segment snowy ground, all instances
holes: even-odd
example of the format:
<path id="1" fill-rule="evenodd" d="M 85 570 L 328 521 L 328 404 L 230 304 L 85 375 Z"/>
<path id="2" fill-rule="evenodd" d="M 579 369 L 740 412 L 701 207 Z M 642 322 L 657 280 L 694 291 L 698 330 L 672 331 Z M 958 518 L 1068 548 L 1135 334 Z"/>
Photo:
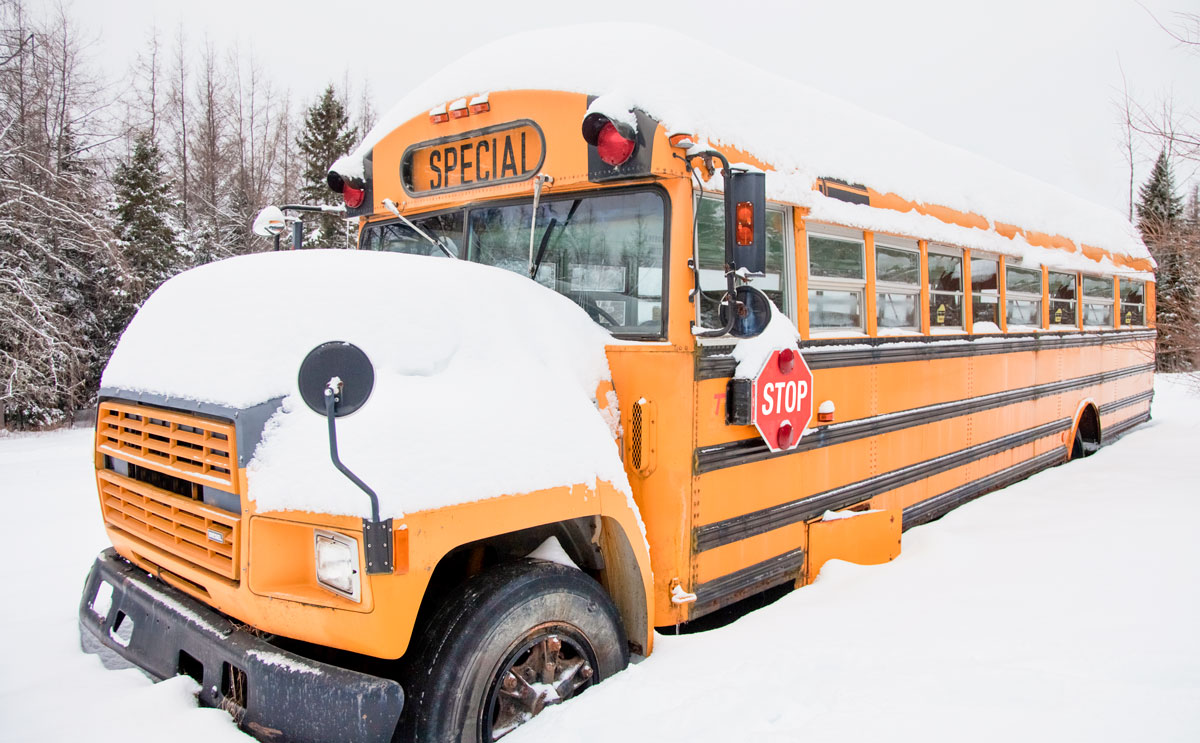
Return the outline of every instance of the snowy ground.
<path id="1" fill-rule="evenodd" d="M 515 743 L 633 739 L 712 741 L 1015 741 L 1200 741 L 1200 469 L 1200 397 L 1175 379 L 1159 377 L 1153 420 L 1086 461 L 1057 467 L 905 534 L 902 555 L 889 565 L 866 567 L 831 562 L 815 584 L 717 631 L 682 637 L 659 637 L 654 656 L 564 707 L 552 709 L 509 738 Z M 95 553 L 105 546 L 91 477 L 90 430 L 0 438 L 0 481 L 9 530 L 0 544 L 6 609 L 0 616 L 0 635 L 7 639 L 0 669 L 0 741 L 248 741 L 221 711 L 195 708 L 192 681 L 179 678 L 155 685 L 133 670 L 110 672 L 78 649 L 75 613 L 82 581 Z"/>

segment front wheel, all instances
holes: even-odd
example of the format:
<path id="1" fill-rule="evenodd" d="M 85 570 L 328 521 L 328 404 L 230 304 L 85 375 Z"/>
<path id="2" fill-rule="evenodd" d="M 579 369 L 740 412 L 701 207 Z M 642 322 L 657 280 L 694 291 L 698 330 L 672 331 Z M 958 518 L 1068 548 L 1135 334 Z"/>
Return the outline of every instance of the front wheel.
<path id="1" fill-rule="evenodd" d="M 626 637 L 616 609 L 597 582 L 577 569 L 535 560 L 524 560 L 492 568 L 466 581 L 428 622 L 419 656 L 409 677 L 407 727 L 416 742 L 491 743 L 550 706 L 571 698 L 624 668 L 629 661 Z"/>

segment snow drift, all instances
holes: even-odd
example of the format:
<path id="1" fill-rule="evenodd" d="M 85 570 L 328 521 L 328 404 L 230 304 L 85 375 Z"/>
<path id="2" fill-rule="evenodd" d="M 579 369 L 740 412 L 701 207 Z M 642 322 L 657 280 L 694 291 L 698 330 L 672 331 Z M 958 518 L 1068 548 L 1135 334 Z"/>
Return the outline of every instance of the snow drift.
<path id="1" fill-rule="evenodd" d="M 243 256 L 200 267 L 171 279 L 152 295 L 125 332 L 104 374 L 102 386 L 240 408 L 283 397 L 247 469 L 251 496 L 262 510 L 297 509 L 336 514 L 369 515 L 368 498 L 330 465 L 325 420 L 302 403 L 297 388 L 298 368 L 309 350 L 327 340 L 349 341 L 365 351 L 375 366 L 375 391 L 362 410 L 339 420 L 339 449 L 344 462 L 379 493 L 382 516 L 556 486 L 605 480 L 630 493 L 610 428 L 594 403 L 598 383 L 611 378 L 604 347 L 613 339 L 571 301 L 517 274 L 476 264 L 391 253 L 304 251 Z"/>

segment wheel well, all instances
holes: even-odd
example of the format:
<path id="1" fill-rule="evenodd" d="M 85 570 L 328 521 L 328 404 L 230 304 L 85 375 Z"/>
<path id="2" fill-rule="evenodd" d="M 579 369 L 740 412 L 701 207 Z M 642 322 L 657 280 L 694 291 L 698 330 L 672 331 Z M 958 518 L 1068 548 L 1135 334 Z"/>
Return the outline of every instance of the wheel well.
<path id="1" fill-rule="evenodd" d="M 1099 448 L 1101 441 L 1101 432 L 1099 414 L 1094 404 L 1088 402 L 1081 410 L 1076 428 L 1076 435 L 1072 443 L 1071 459 L 1092 454 Z"/>
<path id="2" fill-rule="evenodd" d="M 597 515 L 566 520 L 492 536 L 461 545 L 444 555 L 434 569 L 417 615 L 414 639 L 457 586 L 486 569 L 526 557 L 549 537 L 556 537 L 563 549 L 582 572 L 594 579 L 602 586 L 618 609 L 633 651 L 643 653 L 642 641 L 649 627 L 645 593 L 637 561 L 622 528 L 616 521 Z"/>

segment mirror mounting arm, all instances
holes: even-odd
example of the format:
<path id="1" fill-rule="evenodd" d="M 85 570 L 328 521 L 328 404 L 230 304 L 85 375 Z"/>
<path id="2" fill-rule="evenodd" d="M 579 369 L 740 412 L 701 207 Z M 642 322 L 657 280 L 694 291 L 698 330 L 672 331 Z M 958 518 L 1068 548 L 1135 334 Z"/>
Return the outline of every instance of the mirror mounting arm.
<path id="1" fill-rule="evenodd" d="M 366 557 L 368 574 L 390 574 L 392 570 L 393 549 L 392 518 L 380 521 L 378 495 L 346 466 L 340 459 L 338 452 L 336 430 L 336 409 L 341 383 L 336 378 L 330 380 L 325 389 L 325 411 L 328 423 L 329 442 L 331 459 L 336 468 L 369 496 L 371 502 L 372 518 L 363 520 L 364 550 Z"/>
<path id="2" fill-rule="evenodd" d="M 728 159 L 721 152 L 711 149 L 701 151 L 688 151 L 686 159 L 689 171 L 692 169 L 691 162 L 693 158 L 702 158 L 711 174 L 711 162 L 714 157 L 720 160 L 722 167 L 722 177 L 724 181 L 732 169 Z M 697 331 L 693 331 L 694 337 L 719 337 L 728 335 L 733 328 L 737 315 L 737 311 L 731 311 L 725 325 L 720 328 Z M 734 271 L 733 267 L 726 265 L 727 293 L 722 301 L 729 301 L 738 304 L 735 294 Z M 699 267 L 695 265 L 694 270 L 696 277 L 696 292 L 699 293 Z"/>

